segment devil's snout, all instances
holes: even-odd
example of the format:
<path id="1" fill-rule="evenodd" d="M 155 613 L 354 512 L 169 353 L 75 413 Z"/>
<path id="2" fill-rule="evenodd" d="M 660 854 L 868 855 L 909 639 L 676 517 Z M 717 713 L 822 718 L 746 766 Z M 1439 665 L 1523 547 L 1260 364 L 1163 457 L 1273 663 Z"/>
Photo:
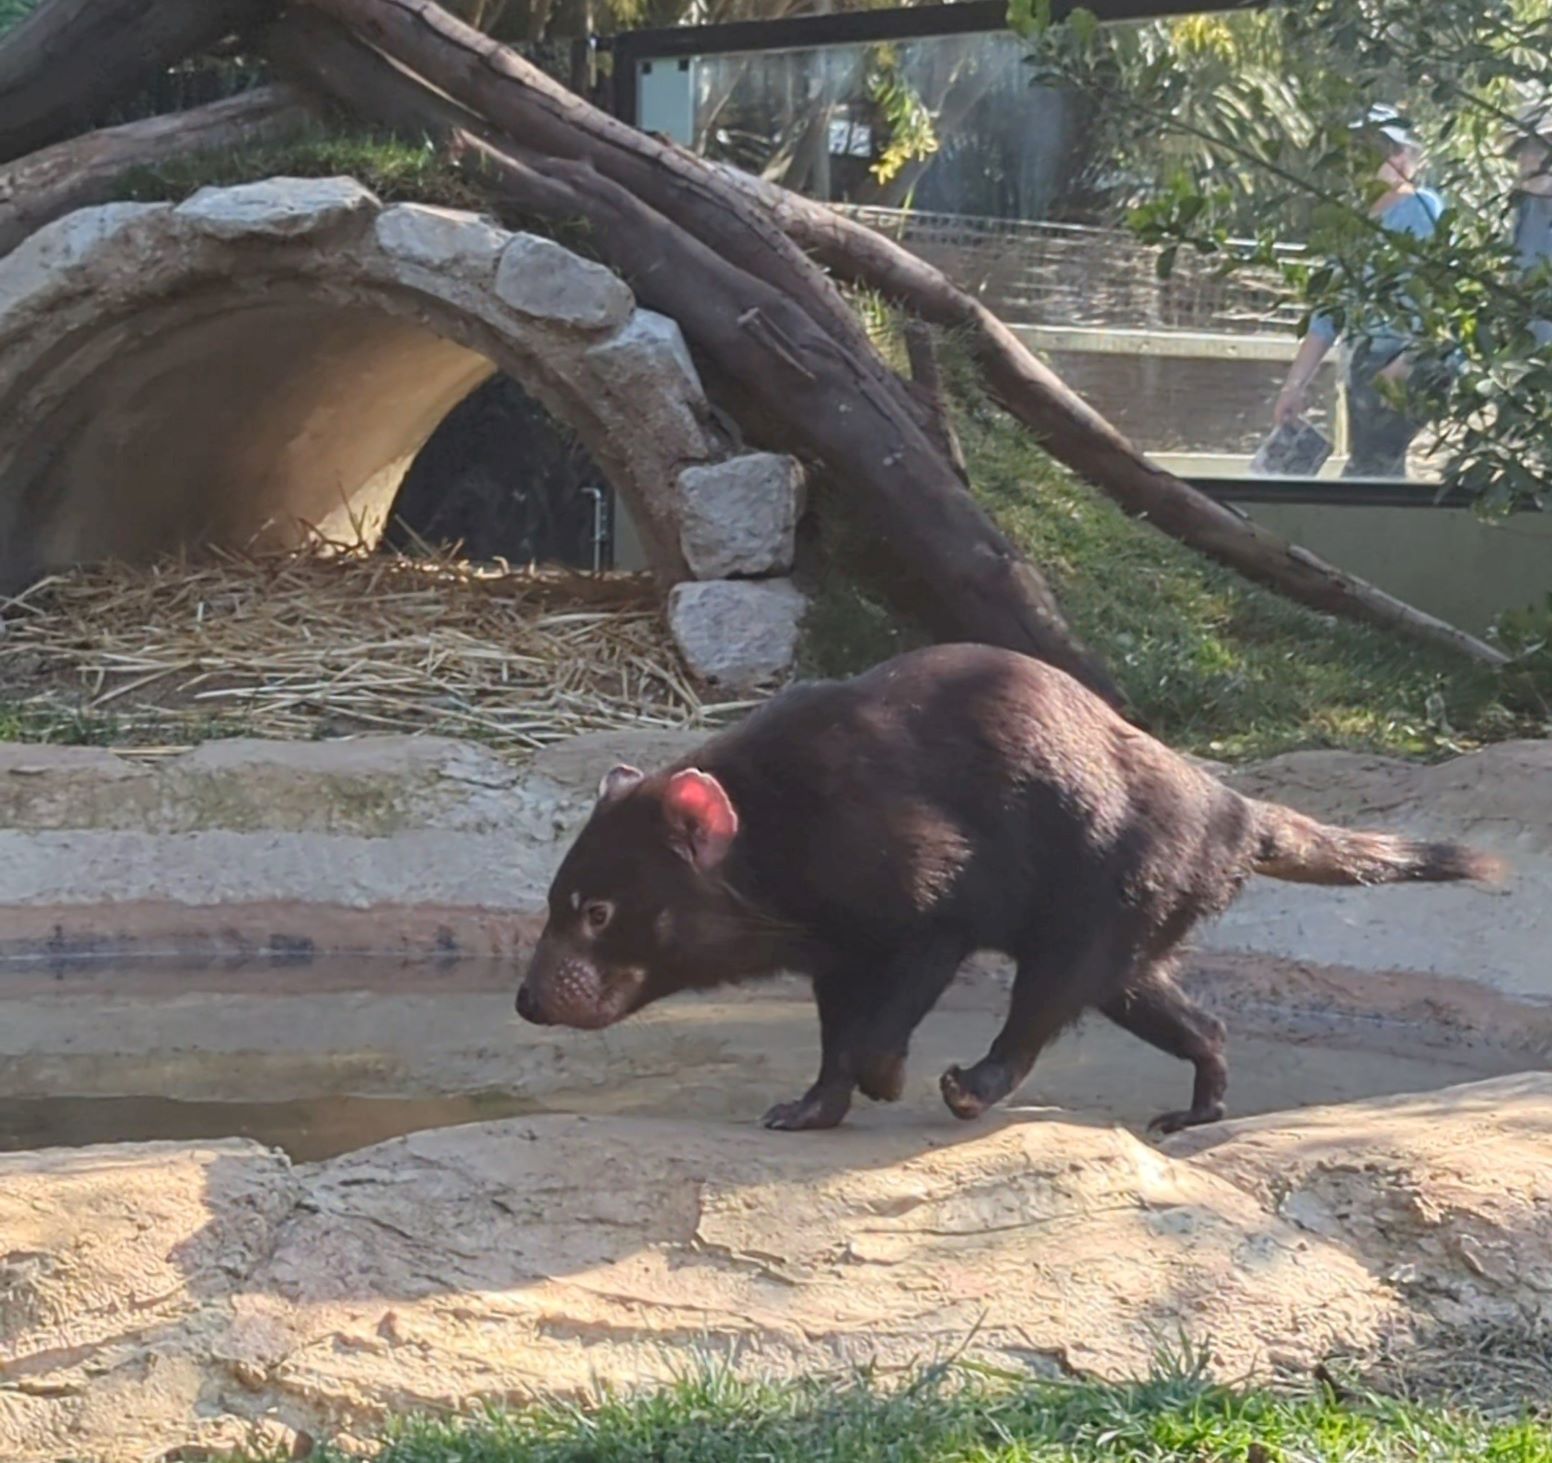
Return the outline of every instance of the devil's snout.
<path id="1" fill-rule="evenodd" d="M 518 988 L 515 1004 L 516 1013 L 524 1020 L 537 1025 L 548 1025 L 540 1011 L 538 1002 L 525 982 Z"/>

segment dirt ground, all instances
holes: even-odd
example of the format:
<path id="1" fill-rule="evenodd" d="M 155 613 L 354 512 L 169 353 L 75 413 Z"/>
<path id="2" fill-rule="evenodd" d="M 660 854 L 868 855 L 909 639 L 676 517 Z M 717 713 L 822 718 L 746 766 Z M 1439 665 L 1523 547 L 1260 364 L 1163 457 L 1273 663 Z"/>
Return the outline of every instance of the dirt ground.
<path id="1" fill-rule="evenodd" d="M 137 1139 L 247 1137 L 282 1148 L 301 1161 L 320 1159 L 417 1128 L 539 1112 L 680 1119 L 752 1129 L 767 1106 L 804 1090 L 818 1065 L 817 1023 L 807 989 L 792 981 L 670 1002 L 609 1033 L 541 1031 L 520 1021 L 512 1010 L 509 970 L 492 967 L 484 989 L 383 993 L 365 989 L 258 996 L 219 990 L 122 998 L 111 993 L 112 972 L 89 979 L 99 989 L 10 1002 L 0 1040 L 7 1100 L 0 1112 L 0 1149 Z M 1522 1070 L 1530 1060 L 1523 1049 L 1485 1042 L 1419 1044 L 1402 1035 L 1253 1030 L 1231 1038 L 1231 1112 L 1241 1116 L 1429 1089 Z M 1060 1113 L 1066 1121 L 1143 1129 L 1154 1113 L 1186 1101 L 1191 1070 L 1093 1016 L 1049 1050 L 1012 1106 L 1022 1113 Z M 914 1045 L 909 1088 L 899 1105 L 878 1106 L 859 1098 L 850 1122 L 862 1131 L 956 1131 L 937 1091 L 938 1074 L 983 1052 L 1006 1010 L 1004 985 L 995 975 L 967 976 L 922 1027 Z M 1247 955 L 1218 962 L 1219 978 L 1265 970 L 1271 962 Z M 370 965 L 339 970 L 338 980 L 369 979 Z"/>

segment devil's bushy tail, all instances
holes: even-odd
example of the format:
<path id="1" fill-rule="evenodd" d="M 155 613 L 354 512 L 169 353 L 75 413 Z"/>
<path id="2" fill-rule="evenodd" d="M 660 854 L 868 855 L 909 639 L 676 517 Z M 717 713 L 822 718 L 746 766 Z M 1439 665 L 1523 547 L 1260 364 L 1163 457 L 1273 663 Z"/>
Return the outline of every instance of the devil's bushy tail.
<path id="1" fill-rule="evenodd" d="M 1407 882 L 1497 881 L 1507 870 L 1502 860 L 1465 846 L 1451 843 L 1418 841 L 1384 834 L 1349 831 L 1321 823 L 1278 804 L 1252 801 L 1258 839 L 1253 867 L 1255 873 L 1284 881 L 1326 885 L 1364 885 Z"/>

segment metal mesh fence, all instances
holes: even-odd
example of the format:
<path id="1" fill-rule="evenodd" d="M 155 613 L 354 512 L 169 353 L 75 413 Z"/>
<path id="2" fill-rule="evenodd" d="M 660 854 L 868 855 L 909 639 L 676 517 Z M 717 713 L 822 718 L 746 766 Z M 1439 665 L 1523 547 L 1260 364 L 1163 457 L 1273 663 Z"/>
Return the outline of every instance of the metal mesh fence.
<path id="1" fill-rule="evenodd" d="M 1170 278 L 1158 279 L 1154 252 L 1123 231 L 1072 224 L 973 217 L 871 207 L 836 205 L 847 216 L 887 234 L 941 270 L 1010 325 L 1288 335 L 1299 316 L 1298 307 L 1281 300 L 1276 279 L 1243 271 L 1226 278 L 1210 256 L 1180 256 Z"/>

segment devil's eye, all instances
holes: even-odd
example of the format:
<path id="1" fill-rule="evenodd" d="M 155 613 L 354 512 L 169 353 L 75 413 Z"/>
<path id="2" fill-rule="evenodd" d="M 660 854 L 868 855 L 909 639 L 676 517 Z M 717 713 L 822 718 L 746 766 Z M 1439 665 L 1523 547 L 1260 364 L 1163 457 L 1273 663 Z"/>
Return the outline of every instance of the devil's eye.
<path id="1" fill-rule="evenodd" d="M 613 918 L 614 907 L 606 901 L 591 901 L 584 906 L 583 915 L 588 928 L 595 932 L 601 931 L 607 927 Z"/>

